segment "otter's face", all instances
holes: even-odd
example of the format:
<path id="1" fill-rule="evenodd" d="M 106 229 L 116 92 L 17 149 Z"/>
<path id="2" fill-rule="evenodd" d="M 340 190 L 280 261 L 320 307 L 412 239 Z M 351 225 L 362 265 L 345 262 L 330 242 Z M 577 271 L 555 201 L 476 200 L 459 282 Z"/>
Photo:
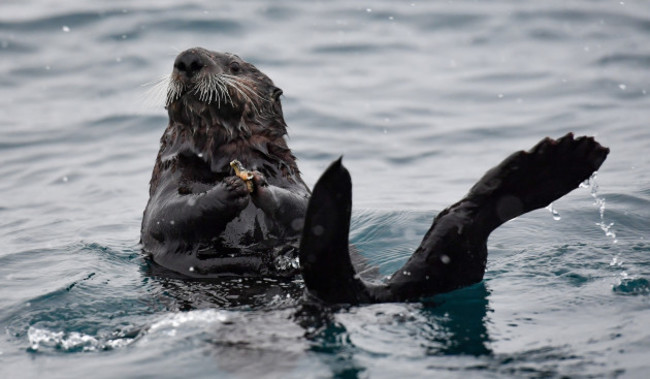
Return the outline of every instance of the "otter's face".
<path id="1" fill-rule="evenodd" d="M 234 54 L 213 52 L 200 48 L 192 48 L 183 52 L 176 58 L 168 87 L 166 105 L 167 109 L 195 113 L 201 113 L 206 110 L 225 116 L 229 115 L 237 117 L 245 113 L 250 117 L 259 117 L 272 116 L 279 109 L 279 96 L 283 93 L 280 89 L 274 86 L 272 81 L 254 66 L 246 62 Z"/>

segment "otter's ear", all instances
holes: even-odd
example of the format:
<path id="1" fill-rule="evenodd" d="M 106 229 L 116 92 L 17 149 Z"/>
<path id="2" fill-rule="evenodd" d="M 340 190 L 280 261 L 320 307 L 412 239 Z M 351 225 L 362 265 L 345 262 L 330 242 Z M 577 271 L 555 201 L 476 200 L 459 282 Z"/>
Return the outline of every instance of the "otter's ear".
<path id="1" fill-rule="evenodd" d="M 276 114 L 282 116 L 283 113 L 281 104 L 280 97 L 283 93 L 283 92 L 280 88 L 274 87 L 271 89 L 272 107 L 273 109 Z"/>
<path id="2" fill-rule="evenodd" d="M 283 92 L 280 88 L 276 87 L 272 87 L 274 88 L 271 91 L 271 96 L 275 102 L 276 101 L 280 98 L 279 97 L 283 94 Z"/>

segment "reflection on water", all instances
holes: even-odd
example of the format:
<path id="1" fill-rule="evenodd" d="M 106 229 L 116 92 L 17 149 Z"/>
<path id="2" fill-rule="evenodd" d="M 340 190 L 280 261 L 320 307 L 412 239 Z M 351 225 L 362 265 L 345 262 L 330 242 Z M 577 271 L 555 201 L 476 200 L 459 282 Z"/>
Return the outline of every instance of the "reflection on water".
<path id="1" fill-rule="evenodd" d="M 484 281 L 474 286 L 456 291 L 452 294 L 439 295 L 435 299 L 434 305 L 423 308 L 422 313 L 427 316 L 430 326 L 430 330 L 444 330 L 444 333 L 433 333 L 428 339 L 434 343 L 427 347 L 427 354 L 434 355 L 453 355 L 466 354 L 479 356 L 493 353 L 489 347 L 490 338 L 487 327 L 489 307 L 489 293 Z"/>
<path id="2" fill-rule="evenodd" d="M 460 361 L 436 359 L 430 362 L 426 366 L 444 370 L 456 370 L 465 364 L 461 357 L 469 356 L 479 357 L 492 355 L 487 324 L 490 324 L 489 292 L 484 282 L 446 295 L 440 295 L 422 304 L 396 304 L 379 306 L 375 305 L 341 310 L 331 315 L 322 326 L 314 331 L 310 329 L 307 337 L 310 342 L 310 351 L 315 353 L 322 362 L 329 367 L 333 376 L 339 377 L 364 377 L 364 375 L 380 374 L 372 358 L 383 358 L 391 356 L 395 359 L 411 361 L 414 366 L 404 371 L 408 373 L 412 369 L 415 373 L 422 368 L 416 361 L 430 357 L 460 357 Z"/>

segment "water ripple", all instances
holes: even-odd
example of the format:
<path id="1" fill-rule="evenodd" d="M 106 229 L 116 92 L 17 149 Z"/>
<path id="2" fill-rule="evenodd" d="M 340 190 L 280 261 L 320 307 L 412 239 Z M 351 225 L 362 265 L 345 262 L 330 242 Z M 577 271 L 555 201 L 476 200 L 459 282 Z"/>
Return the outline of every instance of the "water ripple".
<path id="1" fill-rule="evenodd" d="M 650 273 L 648 234 L 650 215 L 650 133 L 647 127 L 650 17 L 646 3 L 627 1 L 470 2 L 356 3 L 336 0 L 322 3 L 253 1 L 212 4 L 164 0 L 133 3 L 65 1 L 53 9 L 33 0 L 0 2 L 0 223 L 0 320 L 6 331 L 0 341 L 3 374 L 13 377 L 42 377 L 46 372 L 68 377 L 118 377 L 163 376 L 182 371 L 186 376 L 301 377 L 543 376 L 642 377 L 649 368 L 643 358 L 648 350 L 647 316 Z M 474 286 L 415 304 L 381 304 L 296 316 L 303 294 L 302 281 L 256 281 L 190 282 L 160 277 L 140 252 L 138 237 L 151 171 L 167 117 L 163 107 L 144 108 L 142 85 L 170 71 L 177 52 L 194 45 L 234 52 L 253 62 L 284 90 L 283 106 L 291 137 L 288 141 L 308 182 L 313 184 L 330 161 L 343 154 L 355 182 L 351 237 L 352 247 L 385 276 L 400 267 L 417 246 L 437 213 L 460 198 L 479 176 L 515 150 L 529 148 L 544 136 L 558 137 L 568 132 L 596 135 L 612 151 L 599 173 L 597 197 L 607 199 L 603 215 L 588 192 L 579 189 L 553 204 L 563 217 L 557 222 L 547 210 L 536 211 L 506 223 L 490 236 L 486 279 Z M 616 242 L 600 228 L 612 224 Z"/>

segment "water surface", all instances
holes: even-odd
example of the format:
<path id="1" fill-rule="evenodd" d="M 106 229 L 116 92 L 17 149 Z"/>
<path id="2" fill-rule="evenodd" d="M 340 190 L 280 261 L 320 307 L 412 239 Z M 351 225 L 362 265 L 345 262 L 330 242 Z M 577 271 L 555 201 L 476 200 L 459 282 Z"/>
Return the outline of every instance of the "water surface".
<path id="1" fill-rule="evenodd" d="M 582 377 L 640 377 L 650 369 L 650 242 L 650 116 L 650 6 L 643 1 L 445 2 L 310 2 L 80 1 L 50 2 L 9 0 L 0 4 L 0 322 L 0 376 L 4 378 L 57 377 L 397 377 Z M 481 174 L 515 150 L 531 147 L 544 136 L 558 137 L 568 132 L 593 135 L 612 150 L 595 181 L 554 203 L 560 219 L 541 209 L 504 225 L 490 237 L 488 270 L 484 282 L 422 303 L 370 305 L 343 309 L 307 323 L 298 316 L 301 283 L 270 282 L 192 283 L 161 279 L 151 274 L 138 245 L 140 221 L 147 200 L 148 182 L 167 117 L 161 105 L 147 101 L 146 86 L 171 70 L 175 54 L 194 45 L 237 54 L 257 65 L 281 87 L 291 146 L 310 187 L 330 161 L 343 154 L 354 181 L 353 244 L 386 275 L 406 261 L 437 213 L 460 198 Z"/>

